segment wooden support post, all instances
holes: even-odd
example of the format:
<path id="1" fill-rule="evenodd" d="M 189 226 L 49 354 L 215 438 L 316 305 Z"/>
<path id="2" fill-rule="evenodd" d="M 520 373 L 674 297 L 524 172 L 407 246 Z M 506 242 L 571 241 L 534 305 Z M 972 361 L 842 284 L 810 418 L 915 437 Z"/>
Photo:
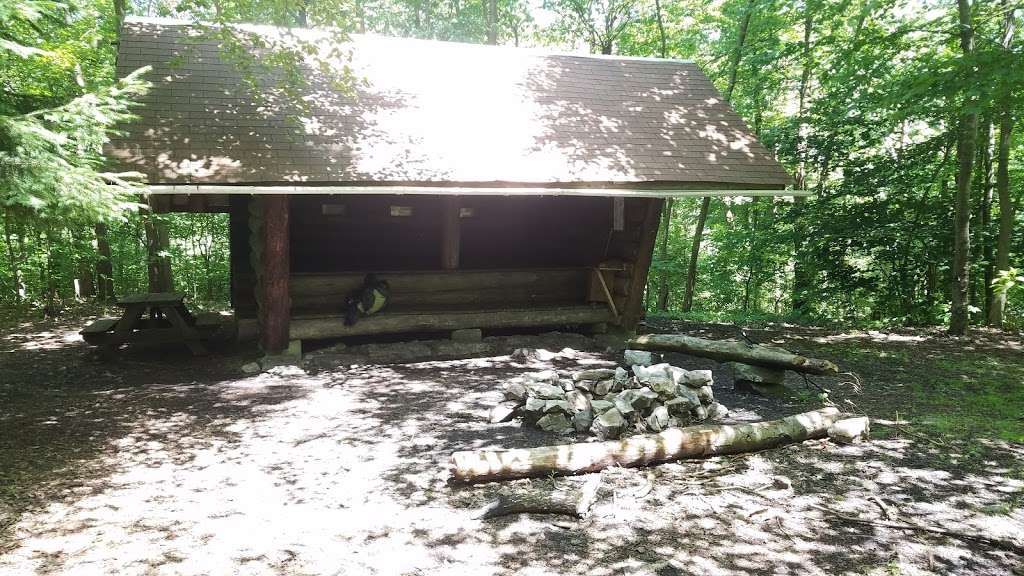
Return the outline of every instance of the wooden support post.
<path id="1" fill-rule="evenodd" d="M 289 219 L 289 208 L 290 200 L 287 195 L 268 195 L 263 198 L 264 218 L 263 226 L 264 240 L 262 286 L 263 295 L 260 312 L 261 316 L 261 345 L 266 354 L 278 354 L 285 350 L 289 345 L 290 319 L 289 277 L 290 272 L 289 253 L 290 242 Z"/>
<path id="2" fill-rule="evenodd" d="M 443 204 L 442 223 L 442 268 L 446 270 L 454 270 L 459 268 L 460 250 L 460 205 L 458 196 L 444 196 L 442 200 Z"/>
<path id="3" fill-rule="evenodd" d="M 634 332 L 643 314 L 643 297 L 658 231 L 662 206 L 664 201 L 660 199 L 648 199 L 640 232 L 640 240 L 632 268 L 627 299 L 621 317 L 621 327 L 628 332 Z"/>

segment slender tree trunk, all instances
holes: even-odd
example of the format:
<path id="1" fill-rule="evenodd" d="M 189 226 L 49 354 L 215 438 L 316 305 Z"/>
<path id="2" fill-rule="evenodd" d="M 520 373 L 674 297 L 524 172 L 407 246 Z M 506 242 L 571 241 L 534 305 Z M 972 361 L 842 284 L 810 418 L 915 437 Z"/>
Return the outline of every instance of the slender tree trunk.
<path id="1" fill-rule="evenodd" d="M 684 291 L 683 312 L 689 312 L 692 308 L 693 295 L 696 283 L 698 261 L 704 228 L 709 211 L 711 198 L 703 197 L 694 232 L 690 257 L 687 270 L 687 276 Z M 755 0 L 748 0 L 745 11 L 740 22 L 737 35 L 737 42 L 731 58 L 729 78 L 724 97 L 726 101 L 731 102 L 737 80 L 738 70 L 743 54 L 750 23 L 754 10 Z"/>
<path id="2" fill-rule="evenodd" d="M 711 197 L 703 197 L 695 228 L 687 273 L 682 310 L 684 312 L 689 312 L 692 308 L 693 294 L 696 282 L 698 259 L 705 225 L 710 206 Z"/>
<path id="3" fill-rule="evenodd" d="M 497 45 L 497 22 L 498 18 L 497 13 L 497 0 L 487 0 L 487 44 L 493 45 Z"/>
<path id="4" fill-rule="evenodd" d="M 671 198 L 666 200 L 665 206 L 663 212 L 661 238 L 659 249 L 659 259 L 664 264 L 668 257 L 668 248 L 672 215 L 674 206 L 674 202 Z M 656 310 L 663 312 L 668 309 L 669 288 L 669 274 L 667 269 L 663 269 L 658 281 Z"/>
<path id="5" fill-rule="evenodd" d="M 980 133 L 981 143 L 978 149 L 978 158 L 979 166 L 978 177 L 981 194 L 978 210 L 979 222 L 976 232 L 976 245 L 981 248 L 982 258 L 982 277 L 980 289 L 983 297 L 979 298 L 977 294 L 978 282 L 972 283 L 972 293 L 971 298 L 973 302 L 983 302 L 982 318 L 987 318 L 993 294 L 991 286 L 993 273 L 993 248 L 990 240 L 991 236 L 989 231 L 991 220 L 993 189 L 992 132 L 992 116 L 986 112 Z"/>
<path id="6" fill-rule="evenodd" d="M 660 0 L 655 0 L 655 11 L 657 28 L 659 33 L 660 45 L 660 58 L 667 58 L 667 46 L 666 35 L 663 20 Z"/>
<path id="7" fill-rule="evenodd" d="M 115 297 L 113 279 L 112 258 L 111 249 L 107 235 L 107 227 L 105 223 L 97 223 L 94 228 L 97 244 L 97 250 L 99 257 L 96 264 L 97 290 L 98 299 L 102 302 L 109 302 L 113 301 Z"/>
<path id="8" fill-rule="evenodd" d="M 148 288 L 149 292 L 168 292 L 173 291 L 174 285 L 169 256 L 169 236 L 166 222 L 158 214 L 148 213 L 145 220 L 145 227 L 147 250 Z"/>
<path id="9" fill-rule="evenodd" d="M 807 4 L 805 11 L 802 51 L 802 68 L 798 94 L 798 122 L 796 144 L 796 152 L 798 159 L 797 172 L 795 177 L 796 189 L 803 190 L 806 186 L 807 155 L 806 150 L 807 129 L 805 119 L 808 91 L 812 67 L 812 55 L 811 44 L 814 22 L 811 7 Z M 807 299 L 813 280 L 813 274 L 809 266 L 806 247 L 808 234 L 804 218 L 806 198 L 802 197 L 794 197 L 794 279 L 791 308 L 798 313 L 804 310 L 808 303 Z"/>
<path id="10" fill-rule="evenodd" d="M 977 135 L 978 116 L 971 96 L 970 100 L 964 102 L 960 121 L 957 151 L 958 166 L 954 207 L 954 227 L 952 299 L 949 333 L 955 335 L 965 335 L 969 322 L 969 269 L 970 247 L 970 202 L 971 180 Z M 968 0 L 958 0 L 958 9 L 961 47 L 965 61 L 972 60 L 974 53 L 974 34 L 971 7 Z"/>
<path id="11" fill-rule="evenodd" d="M 5 243 L 12 283 L 12 290 L 15 301 L 20 303 L 26 297 L 26 290 L 25 286 L 19 258 L 14 247 L 11 221 L 13 217 L 10 211 L 4 211 L 4 229 Z"/>
<path id="12" fill-rule="evenodd" d="M 995 258 L 995 269 L 1000 272 L 1008 270 L 1010 266 L 1010 250 L 1012 238 L 1015 209 L 1010 193 L 1008 168 L 1014 123 L 1012 112 L 1012 102 L 1007 86 L 1003 85 L 1000 97 L 998 117 L 999 125 L 999 132 L 997 153 L 996 188 L 1000 211 L 999 230 Z M 1006 302 L 1006 293 L 994 293 L 988 319 L 990 325 L 1002 327 Z M 1010 9 L 1005 0 L 1001 3 L 1006 12 L 1003 31 L 1002 46 L 1004 51 L 1009 51 L 1015 31 L 1015 9 Z"/>

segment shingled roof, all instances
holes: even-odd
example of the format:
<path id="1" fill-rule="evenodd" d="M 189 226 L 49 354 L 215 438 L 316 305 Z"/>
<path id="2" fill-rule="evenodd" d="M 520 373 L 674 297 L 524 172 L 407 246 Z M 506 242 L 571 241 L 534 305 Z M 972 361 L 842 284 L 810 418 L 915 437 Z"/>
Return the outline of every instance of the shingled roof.
<path id="1" fill-rule="evenodd" d="M 307 109 L 290 108 L 286 98 L 253 98 L 235 67 L 222 59 L 218 44 L 187 23 L 128 19 L 121 34 L 117 61 L 119 75 L 151 64 L 154 86 L 123 135 L 113 140 L 108 150 L 121 169 L 142 171 L 150 184 L 320 184 L 349 185 L 390 184 L 459 186 L 465 184 L 659 187 L 672 186 L 780 189 L 792 180 L 758 141 L 694 63 L 668 60 L 544 53 L 535 50 L 356 35 L 345 46 L 352 59 L 337 62 L 338 69 L 348 63 L 358 81 L 354 90 L 337 90 L 337 72 L 309 66 L 307 86 L 301 87 Z M 330 36 L 313 30 L 290 31 L 325 44 Z M 266 38 L 284 33 L 274 27 L 251 27 Z"/>

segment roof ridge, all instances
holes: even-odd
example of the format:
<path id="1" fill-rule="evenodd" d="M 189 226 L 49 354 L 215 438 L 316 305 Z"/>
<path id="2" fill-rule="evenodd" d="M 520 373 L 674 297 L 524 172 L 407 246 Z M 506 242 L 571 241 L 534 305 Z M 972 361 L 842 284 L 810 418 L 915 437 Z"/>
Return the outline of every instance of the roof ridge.
<path id="1" fill-rule="evenodd" d="M 610 55 L 547 49 L 542 47 L 523 47 L 503 45 L 493 45 L 446 40 L 414 38 L 368 33 L 363 34 L 349 34 L 351 38 L 366 38 L 375 40 L 413 42 L 511 51 L 542 56 L 552 56 L 619 61 L 641 61 L 680 65 L 696 65 L 693 60 L 676 59 L 648 56 Z M 125 23 L 155 24 L 169 26 L 195 26 L 196 22 L 175 18 L 139 16 L 125 16 Z M 232 26 L 251 29 L 290 30 L 296 31 L 325 32 L 324 28 L 287 27 L 263 24 L 243 23 L 231 23 Z"/>

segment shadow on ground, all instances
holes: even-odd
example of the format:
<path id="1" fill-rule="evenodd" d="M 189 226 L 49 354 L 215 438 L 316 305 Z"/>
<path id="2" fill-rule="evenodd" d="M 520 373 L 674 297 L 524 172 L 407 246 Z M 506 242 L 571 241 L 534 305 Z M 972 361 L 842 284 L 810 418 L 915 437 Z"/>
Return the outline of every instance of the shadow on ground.
<path id="1" fill-rule="evenodd" d="M 841 447 L 819 440 L 751 455 L 668 464 L 645 470 L 611 469 L 602 473 L 599 500 L 585 521 L 526 515 L 483 521 L 472 518 L 473 510 L 500 494 L 530 489 L 573 489 L 588 477 L 540 479 L 457 487 L 448 486 L 445 465 L 451 451 L 477 448 L 526 447 L 570 441 L 512 423 L 490 425 L 484 418 L 505 379 L 529 370 L 609 363 L 616 357 L 597 345 L 544 362 L 517 363 L 507 356 L 389 365 L 342 365 L 319 359 L 316 370 L 284 369 L 243 377 L 238 368 L 252 357 L 245 351 L 227 351 L 201 360 L 184 353 L 131 353 L 112 365 L 94 362 L 68 326 L 28 324 L 0 339 L 0 477 L 10 525 L 0 543 L 0 573 L 218 574 L 861 574 L 865 573 L 1008 574 L 1022 560 L 1009 553 L 932 535 L 842 523 L 822 508 L 870 519 L 892 514 L 951 529 L 1016 539 L 1024 530 L 1024 458 L 1019 444 L 993 440 L 885 432 L 869 444 Z M 714 367 L 716 397 L 731 408 L 734 421 L 770 418 L 811 408 L 818 391 L 797 379 L 788 399 L 753 398 L 732 393 L 730 375 L 709 363 L 674 356 L 670 360 L 687 368 Z M 875 410 L 875 392 L 888 402 L 882 415 L 899 406 L 889 388 L 894 381 L 861 374 L 862 392 L 848 390 L 849 376 L 818 382 L 835 396 Z M 829 358 L 838 335 L 775 332 L 758 335 Z M 715 332 L 713 325 L 689 329 Z"/>

